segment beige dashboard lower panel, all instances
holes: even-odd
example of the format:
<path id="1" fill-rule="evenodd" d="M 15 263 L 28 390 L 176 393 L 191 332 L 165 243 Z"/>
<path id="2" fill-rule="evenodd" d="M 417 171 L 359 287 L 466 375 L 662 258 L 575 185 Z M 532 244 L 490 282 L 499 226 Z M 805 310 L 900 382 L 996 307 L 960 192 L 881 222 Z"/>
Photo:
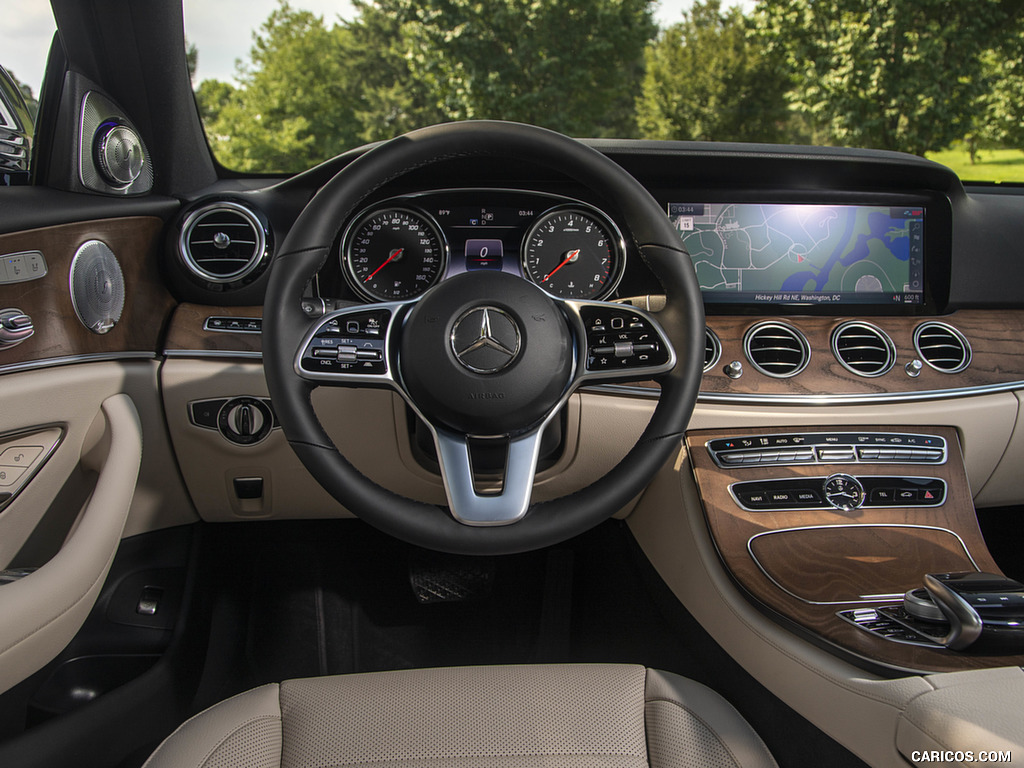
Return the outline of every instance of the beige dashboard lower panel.
<path id="1" fill-rule="evenodd" d="M 281 430 L 274 430 L 267 439 L 253 446 L 235 446 L 215 430 L 198 427 L 188 422 L 189 401 L 240 396 L 269 397 L 261 364 L 170 358 L 162 366 L 161 383 L 169 429 L 182 474 L 198 513 L 206 521 L 233 521 L 249 519 L 331 518 L 350 514 L 315 482 L 289 447 Z M 390 390 L 321 387 L 313 393 L 313 405 L 325 429 L 342 453 L 367 477 L 403 496 L 437 504 L 444 504 L 444 490 L 439 476 L 422 467 L 413 456 L 404 401 Z M 619 462 L 644 430 L 655 405 L 647 399 L 615 398 L 586 394 L 573 396 L 567 405 L 566 448 L 557 465 L 538 474 L 533 497 L 538 501 L 564 496 L 600 478 Z M 238 477 L 263 477 L 265 498 L 260 502 L 240 502 L 234 494 L 232 480 Z"/>

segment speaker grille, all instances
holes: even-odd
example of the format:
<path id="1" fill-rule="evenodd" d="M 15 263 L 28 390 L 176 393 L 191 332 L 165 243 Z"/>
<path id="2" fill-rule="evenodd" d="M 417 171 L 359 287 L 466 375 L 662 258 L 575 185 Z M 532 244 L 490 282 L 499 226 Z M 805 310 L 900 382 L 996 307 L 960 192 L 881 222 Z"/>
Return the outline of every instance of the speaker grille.
<path id="1" fill-rule="evenodd" d="M 117 259 L 109 247 L 101 241 L 93 240 L 87 242 L 80 247 L 72 260 L 69 279 L 72 303 L 77 316 L 84 326 L 94 333 L 103 334 L 111 330 L 121 317 L 124 305 L 125 295 L 123 274 Z"/>

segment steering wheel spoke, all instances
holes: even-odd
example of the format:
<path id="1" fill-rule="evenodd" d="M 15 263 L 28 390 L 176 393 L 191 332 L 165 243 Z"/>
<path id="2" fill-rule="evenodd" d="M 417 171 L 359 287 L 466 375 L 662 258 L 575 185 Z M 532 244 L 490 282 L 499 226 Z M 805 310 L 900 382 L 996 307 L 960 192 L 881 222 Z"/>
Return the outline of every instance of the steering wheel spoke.
<path id="1" fill-rule="evenodd" d="M 295 373 L 305 379 L 322 384 L 338 386 L 395 386 L 395 364 L 392 339 L 399 325 L 397 319 L 406 305 L 398 302 L 349 307 L 326 314 L 311 326 L 299 346 L 294 362 Z"/>
<path id="2" fill-rule="evenodd" d="M 545 423 L 526 433 L 509 439 L 500 493 L 487 494 L 478 493 L 475 488 L 469 437 L 434 428 L 434 435 L 442 476 L 451 514 L 460 523 L 470 526 L 499 526 L 514 523 L 524 517 L 530 506 L 532 489 Z"/>
<path id="3" fill-rule="evenodd" d="M 673 345 L 655 317 L 650 313 L 631 306 L 608 302 L 566 300 L 565 304 L 576 334 L 580 364 L 576 374 L 576 385 L 594 382 L 622 382 L 648 380 L 673 369 L 676 363 L 676 355 Z"/>

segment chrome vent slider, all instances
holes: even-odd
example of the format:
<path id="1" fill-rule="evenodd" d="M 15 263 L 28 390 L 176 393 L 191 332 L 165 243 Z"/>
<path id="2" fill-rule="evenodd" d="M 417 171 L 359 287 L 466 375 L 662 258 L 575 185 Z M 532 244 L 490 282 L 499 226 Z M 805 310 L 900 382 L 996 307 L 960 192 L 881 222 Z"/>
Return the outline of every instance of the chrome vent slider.
<path id="1" fill-rule="evenodd" d="M 890 337 L 880 328 L 873 324 L 861 321 L 848 321 L 839 325 L 834 331 L 831 338 L 832 352 L 843 367 L 859 376 L 874 377 L 885 375 L 896 363 L 896 348 Z"/>
<path id="2" fill-rule="evenodd" d="M 795 328 L 787 324 L 769 321 L 755 324 L 746 332 L 743 342 L 745 353 L 748 359 L 759 372 L 774 378 L 787 378 L 802 372 L 809 362 L 811 351 L 805 336 Z"/>
<path id="3" fill-rule="evenodd" d="M 253 207 L 232 201 L 221 200 L 201 205 L 190 213 L 183 222 L 177 249 L 184 265 L 192 277 L 204 283 L 225 287 L 244 285 L 259 276 L 268 263 L 271 243 L 269 226 L 264 223 L 264 219 Z"/>

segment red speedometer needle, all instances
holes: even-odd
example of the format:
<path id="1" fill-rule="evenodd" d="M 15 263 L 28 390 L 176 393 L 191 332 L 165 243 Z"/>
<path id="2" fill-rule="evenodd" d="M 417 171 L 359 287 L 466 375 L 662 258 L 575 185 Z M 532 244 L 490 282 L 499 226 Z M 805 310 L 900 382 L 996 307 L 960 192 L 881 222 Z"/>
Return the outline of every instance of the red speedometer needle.
<path id="1" fill-rule="evenodd" d="M 568 263 L 575 260 L 578 256 L 580 252 L 580 249 L 576 249 L 568 252 L 566 258 L 553 270 L 543 278 L 542 282 L 546 282 L 560 269 Z"/>
<path id="2" fill-rule="evenodd" d="M 368 282 L 382 269 L 389 263 L 402 255 L 405 249 L 395 249 L 390 254 L 388 259 L 384 262 L 365 279 L 364 282 Z"/>

